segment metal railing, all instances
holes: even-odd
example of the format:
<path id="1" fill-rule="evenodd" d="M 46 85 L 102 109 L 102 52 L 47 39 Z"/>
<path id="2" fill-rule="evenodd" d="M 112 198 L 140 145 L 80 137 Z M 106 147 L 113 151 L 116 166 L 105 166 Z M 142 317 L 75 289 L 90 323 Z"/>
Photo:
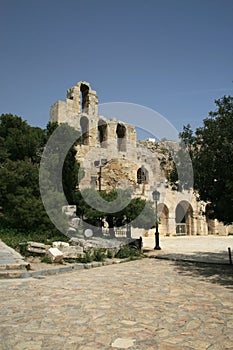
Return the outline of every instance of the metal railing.
<path id="1" fill-rule="evenodd" d="M 187 224 L 185 223 L 180 223 L 176 224 L 176 235 L 187 235 L 189 232 L 189 228 Z"/>
<path id="2" fill-rule="evenodd" d="M 114 228 L 115 233 L 115 237 L 119 238 L 122 237 L 127 237 L 127 235 L 126 228 L 122 228 L 121 227 L 117 228 Z"/>

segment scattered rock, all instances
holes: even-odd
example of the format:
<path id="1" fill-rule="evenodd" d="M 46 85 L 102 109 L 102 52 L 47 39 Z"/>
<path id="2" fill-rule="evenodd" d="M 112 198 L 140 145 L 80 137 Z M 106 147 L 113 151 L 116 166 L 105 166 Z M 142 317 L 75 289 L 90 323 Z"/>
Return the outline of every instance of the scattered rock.
<path id="1" fill-rule="evenodd" d="M 34 242 L 27 242 L 27 251 L 34 253 L 41 254 L 45 254 L 48 250 L 51 247 L 48 245 L 46 245 L 42 243 Z"/>
<path id="2" fill-rule="evenodd" d="M 53 242 L 53 247 L 60 249 L 61 248 L 65 247 L 69 247 L 69 243 L 67 242 L 60 241 L 57 241 Z"/>
<path id="3" fill-rule="evenodd" d="M 76 259 L 80 257 L 84 257 L 85 255 L 83 249 L 83 247 L 79 246 L 64 246 L 59 248 L 59 250 L 63 253 L 63 257 L 65 258 Z"/>
<path id="4" fill-rule="evenodd" d="M 115 256 L 122 247 L 125 246 L 129 245 L 136 240 L 128 239 L 113 239 L 115 238 L 109 239 L 104 239 L 100 237 L 92 237 L 91 239 L 87 239 L 75 237 L 70 238 L 70 244 L 73 245 L 78 246 L 83 248 L 83 252 L 87 252 L 92 255 L 95 249 L 99 249 L 99 248 L 107 251 L 111 251 L 113 256 Z"/>
<path id="5" fill-rule="evenodd" d="M 47 255 L 51 258 L 52 262 L 57 263 L 62 262 L 64 256 L 62 252 L 57 248 L 49 248 L 47 252 Z"/>

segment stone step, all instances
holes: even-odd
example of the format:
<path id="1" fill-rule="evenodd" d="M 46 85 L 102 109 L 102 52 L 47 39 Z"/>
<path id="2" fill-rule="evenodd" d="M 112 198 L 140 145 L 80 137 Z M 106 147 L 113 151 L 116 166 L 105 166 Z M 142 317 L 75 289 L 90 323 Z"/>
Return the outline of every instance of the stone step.
<path id="1" fill-rule="evenodd" d="M 28 276 L 28 272 L 27 272 L 30 267 L 30 264 L 26 262 L 22 256 L 17 251 L 10 247 L 0 240 L 0 279 L 19 278 L 29 277 Z"/>
<path id="2" fill-rule="evenodd" d="M 14 269 L 10 270 L 0 270 L 0 279 L 10 279 L 21 278 L 25 278 L 29 277 L 29 275 L 26 269 L 22 270 L 24 269 L 13 270 Z"/>

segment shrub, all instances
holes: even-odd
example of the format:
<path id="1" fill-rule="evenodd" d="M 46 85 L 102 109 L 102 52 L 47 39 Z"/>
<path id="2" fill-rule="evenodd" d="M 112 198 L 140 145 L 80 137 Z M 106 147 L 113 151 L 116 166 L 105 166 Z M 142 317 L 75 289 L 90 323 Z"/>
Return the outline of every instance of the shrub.
<path id="1" fill-rule="evenodd" d="M 93 261 L 93 259 L 89 253 L 87 251 L 85 254 L 85 257 L 80 258 L 79 261 L 82 263 L 89 263 Z"/>
<path id="2" fill-rule="evenodd" d="M 113 252 L 110 250 L 108 250 L 107 253 L 107 257 L 108 259 L 112 259 L 113 257 Z"/>
<path id="3" fill-rule="evenodd" d="M 59 232 L 56 233 L 48 231 L 41 232 L 27 231 L 29 232 L 18 231 L 17 229 L 13 228 L 4 227 L 0 227 L 0 239 L 6 244 L 14 249 L 16 249 L 24 256 L 33 255 L 31 252 L 29 255 L 26 249 L 27 244 L 25 244 L 29 241 L 33 241 L 41 243 L 50 244 L 54 241 L 68 241 L 69 239 L 68 237 Z"/>
<path id="4" fill-rule="evenodd" d="M 118 258 L 122 259 L 131 257 L 135 256 L 139 256 L 140 254 L 139 250 L 133 248 L 127 247 L 129 246 L 125 246 L 121 248 L 116 255 L 116 258 Z"/>
<path id="5" fill-rule="evenodd" d="M 52 263 L 52 261 L 50 257 L 46 255 L 44 255 L 40 257 L 41 262 L 44 263 L 50 263 L 48 264 Z"/>
<path id="6" fill-rule="evenodd" d="M 95 261 L 101 262 L 104 261 L 105 257 L 105 253 L 104 253 L 103 249 L 99 248 L 100 249 L 96 249 L 94 250 L 93 259 Z"/>

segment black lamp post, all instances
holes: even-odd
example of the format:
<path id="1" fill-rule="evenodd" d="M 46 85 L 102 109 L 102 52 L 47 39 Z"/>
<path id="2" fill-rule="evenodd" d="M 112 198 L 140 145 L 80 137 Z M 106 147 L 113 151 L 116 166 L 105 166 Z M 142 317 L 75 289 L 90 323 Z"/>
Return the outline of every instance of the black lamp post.
<path id="1" fill-rule="evenodd" d="M 156 216 L 156 224 L 155 241 L 155 245 L 154 250 L 161 250 L 161 248 L 159 244 L 159 239 L 158 222 L 158 211 L 157 204 L 160 198 L 160 192 L 156 191 L 155 190 L 152 194 L 153 196 L 154 202 L 155 200 Z"/>

